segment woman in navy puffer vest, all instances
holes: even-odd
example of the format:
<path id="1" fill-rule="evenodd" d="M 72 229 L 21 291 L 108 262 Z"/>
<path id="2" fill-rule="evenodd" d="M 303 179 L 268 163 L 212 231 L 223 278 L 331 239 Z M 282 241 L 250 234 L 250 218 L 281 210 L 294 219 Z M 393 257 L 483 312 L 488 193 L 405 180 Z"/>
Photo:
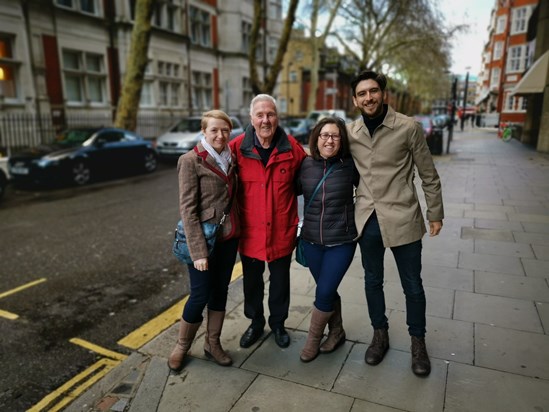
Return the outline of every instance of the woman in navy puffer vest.
<path id="1" fill-rule="evenodd" d="M 359 177 L 350 153 L 348 139 L 344 121 L 337 118 L 324 118 L 317 123 L 310 135 L 309 144 L 311 155 L 304 160 L 301 166 L 299 184 L 304 197 L 305 210 L 301 236 L 304 241 L 304 253 L 317 286 L 308 337 L 300 357 L 302 361 L 308 362 L 316 358 L 319 353 L 329 353 L 345 342 L 345 332 L 342 324 L 340 295 L 336 291 L 355 254 L 357 233 L 354 218 L 354 188 L 358 185 Z M 316 187 L 326 173 L 329 173 L 310 203 L 307 207 Z M 327 339 L 320 345 L 324 330 L 328 323 L 329 333 Z"/>

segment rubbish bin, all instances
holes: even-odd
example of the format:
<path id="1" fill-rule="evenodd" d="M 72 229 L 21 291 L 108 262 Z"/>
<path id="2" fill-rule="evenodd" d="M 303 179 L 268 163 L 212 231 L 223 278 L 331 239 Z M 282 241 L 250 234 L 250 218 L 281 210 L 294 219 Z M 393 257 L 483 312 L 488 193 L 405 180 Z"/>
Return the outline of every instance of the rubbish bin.
<path id="1" fill-rule="evenodd" d="M 432 133 L 431 137 L 427 142 L 431 154 L 436 155 L 441 155 L 443 152 L 443 133 L 442 129 L 436 128 L 435 128 Z"/>

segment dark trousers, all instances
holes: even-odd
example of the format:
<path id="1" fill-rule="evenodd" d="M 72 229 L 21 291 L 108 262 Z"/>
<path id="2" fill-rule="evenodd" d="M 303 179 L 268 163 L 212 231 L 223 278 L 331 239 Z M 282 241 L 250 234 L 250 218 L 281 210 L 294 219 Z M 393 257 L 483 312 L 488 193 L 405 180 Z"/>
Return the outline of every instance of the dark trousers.
<path id="1" fill-rule="evenodd" d="M 229 284 L 236 259 L 238 244 L 238 239 L 231 239 L 224 242 L 217 242 L 213 252 L 208 261 L 208 270 L 204 271 L 199 271 L 191 264 L 187 265 L 190 278 L 190 296 L 184 308 L 182 317 L 186 322 L 193 323 L 201 322 L 203 319 L 203 311 L 207 304 L 209 310 L 218 311 L 225 311 Z"/>
<path id="2" fill-rule="evenodd" d="M 368 308 L 372 326 L 376 329 L 388 328 L 388 321 L 385 314 L 386 308 L 383 288 L 384 278 L 384 258 L 385 248 L 383 244 L 379 224 L 375 212 L 369 219 L 359 240 L 362 257 L 362 263 L 365 274 L 365 288 Z M 421 256 L 422 244 L 419 240 L 408 244 L 391 248 L 396 262 L 406 301 L 406 318 L 409 334 L 413 336 L 424 337 L 426 330 L 426 300 L 421 277 Z"/>
<path id="3" fill-rule="evenodd" d="M 271 329 L 284 326 L 284 323 L 288 316 L 290 297 L 290 272 L 291 254 L 267 263 L 270 272 L 269 281 L 269 290 L 268 303 L 270 313 L 268 323 Z M 265 262 L 254 258 L 251 258 L 241 254 L 241 259 L 243 271 L 244 296 L 245 300 L 244 305 L 244 313 L 246 317 L 252 321 L 251 326 L 255 329 L 262 329 L 265 325 L 265 320 L 263 302 L 265 286 L 263 276 L 265 268 Z"/>
<path id="4" fill-rule="evenodd" d="M 309 269 L 316 283 L 315 301 L 314 304 L 317 309 L 324 312 L 329 312 L 334 310 L 334 302 L 341 299 L 337 290 L 355 255 L 356 243 L 348 243 L 335 246 L 325 246 L 311 243 L 304 241 L 304 253 L 309 265 Z"/>

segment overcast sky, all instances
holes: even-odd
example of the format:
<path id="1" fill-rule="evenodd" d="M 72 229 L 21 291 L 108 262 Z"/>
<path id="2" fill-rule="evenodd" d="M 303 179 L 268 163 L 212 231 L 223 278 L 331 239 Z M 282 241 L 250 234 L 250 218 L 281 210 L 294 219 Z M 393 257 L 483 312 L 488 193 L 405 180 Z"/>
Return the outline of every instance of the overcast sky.
<path id="1" fill-rule="evenodd" d="M 490 14 L 495 2 L 494 0 L 439 0 L 438 5 L 450 25 L 465 24 L 469 24 L 469 30 L 465 33 L 455 36 L 452 45 L 453 45 L 452 56 L 453 63 L 451 67 L 452 72 L 456 74 L 465 74 L 468 66 L 470 69 L 470 73 L 476 75 L 480 70 L 484 45 L 488 40 L 488 25 L 490 21 Z"/>

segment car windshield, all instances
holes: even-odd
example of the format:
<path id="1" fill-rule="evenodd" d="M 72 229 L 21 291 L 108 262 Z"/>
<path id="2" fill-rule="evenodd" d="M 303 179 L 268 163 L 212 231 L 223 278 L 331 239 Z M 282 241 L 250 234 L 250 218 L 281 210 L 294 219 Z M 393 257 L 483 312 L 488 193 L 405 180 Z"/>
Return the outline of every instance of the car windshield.
<path id="1" fill-rule="evenodd" d="M 171 129 L 171 132 L 200 132 L 201 130 L 201 121 L 200 117 L 195 119 L 185 119 L 181 120 L 178 124 Z"/>
<path id="2" fill-rule="evenodd" d="M 96 132 L 96 129 L 70 129 L 63 132 L 56 136 L 55 142 L 59 144 L 68 145 L 80 144 L 85 142 L 92 134 Z"/>
<path id="3" fill-rule="evenodd" d="M 303 122 L 303 120 L 301 119 L 293 119 L 288 122 L 288 126 L 291 127 L 301 127 Z"/>

